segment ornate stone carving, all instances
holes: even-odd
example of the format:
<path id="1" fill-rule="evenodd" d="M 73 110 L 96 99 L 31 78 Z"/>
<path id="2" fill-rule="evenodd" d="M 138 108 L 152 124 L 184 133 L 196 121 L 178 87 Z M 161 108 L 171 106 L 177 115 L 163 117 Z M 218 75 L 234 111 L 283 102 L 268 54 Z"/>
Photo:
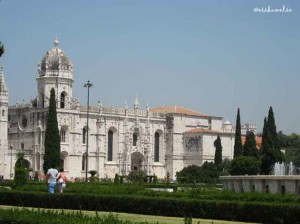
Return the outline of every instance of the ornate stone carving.
<path id="1" fill-rule="evenodd" d="M 174 118 L 171 116 L 167 116 L 166 119 L 166 125 L 168 130 L 174 129 L 173 128 L 174 124 Z"/>
<path id="2" fill-rule="evenodd" d="M 199 152 L 201 145 L 201 137 L 199 136 L 194 136 L 192 137 L 186 137 L 186 143 L 185 145 L 187 150 L 192 151 L 194 151 Z"/>

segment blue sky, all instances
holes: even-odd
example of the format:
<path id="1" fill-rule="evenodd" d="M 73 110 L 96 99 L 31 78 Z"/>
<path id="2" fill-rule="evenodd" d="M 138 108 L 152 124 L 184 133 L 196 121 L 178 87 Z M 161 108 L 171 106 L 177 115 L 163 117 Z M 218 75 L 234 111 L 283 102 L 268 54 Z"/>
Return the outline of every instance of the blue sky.
<path id="1" fill-rule="evenodd" d="M 151 108 L 166 105 L 178 105 L 199 111 L 210 115 L 221 116 L 235 124 L 237 108 L 241 110 L 241 123 L 256 122 L 261 132 L 264 117 L 267 116 L 269 106 L 273 107 L 278 131 L 281 130 L 285 133 L 300 133 L 300 28 L 300 2 L 296 0 L 285 1 L 281 0 L 200 0 L 196 1 L 156 0 L 122 0 L 118 1 L 82 0 L 53 0 L 49 1 L 19 0 L 0 0 L 0 41 L 4 43 L 6 52 L 0 60 L 4 68 L 6 82 L 9 88 L 10 106 L 23 99 L 27 101 L 36 96 L 37 65 L 47 51 L 53 47 L 53 40 L 57 35 L 61 47 L 74 65 L 74 77 L 73 96 L 79 97 L 81 103 L 86 104 L 87 92 L 82 85 L 90 80 L 94 85 L 90 93 L 90 102 L 95 105 L 100 99 L 104 106 L 124 107 L 125 98 L 129 106 L 133 105 L 137 93 L 142 108 L 146 108 L 147 101 Z M 255 13 L 254 8 L 269 7 L 273 10 L 284 6 L 292 9 L 292 13 Z"/>

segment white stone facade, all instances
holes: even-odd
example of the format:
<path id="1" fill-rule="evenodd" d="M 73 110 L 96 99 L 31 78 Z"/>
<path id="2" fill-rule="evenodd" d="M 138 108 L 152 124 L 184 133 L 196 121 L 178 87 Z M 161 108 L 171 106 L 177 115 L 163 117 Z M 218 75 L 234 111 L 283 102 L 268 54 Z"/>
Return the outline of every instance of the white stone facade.
<path id="1" fill-rule="evenodd" d="M 168 106 L 164 107 L 140 109 L 137 98 L 132 109 L 125 104 L 124 108 L 105 107 L 100 103 L 89 107 L 88 156 L 88 170 L 96 170 L 101 178 L 113 178 L 116 174 L 125 175 L 134 169 L 143 169 L 150 175 L 155 175 L 159 178 L 164 178 L 168 171 L 174 180 L 177 171 L 189 165 L 201 165 L 206 161 L 213 161 L 215 152 L 214 143 L 218 135 L 220 135 L 223 148 L 223 158 L 233 158 L 234 131 L 227 121 L 223 124 L 222 117 L 210 116 L 178 106 Z M 79 100 L 73 97 L 72 91 L 73 75 L 73 66 L 62 50 L 58 46 L 58 42 L 56 39 L 54 48 L 47 52 L 38 68 L 37 87 L 37 98 L 28 104 L 17 104 L 8 108 L 8 92 L 4 80 L 3 71 L 0 77 L 5 86 L 1 90 L 1 111 L 5 110 L 4 115 L 0 117 L 1 139 L 1 159 L 0 174 L 9 179 L 12 172 L 8 167 L 14 167 L 16 159 L 16 152 L 24 152 L 29 167 L 34 171 L 42 171 L 45 132 L 47 125 L 48 108 L 51 88 L 55 89 L 57 101 L 57 116 L 61 139 L 61 164 L 69 177 L 85 177 L 87 141 L 87 106 L 80 105 Z"/>

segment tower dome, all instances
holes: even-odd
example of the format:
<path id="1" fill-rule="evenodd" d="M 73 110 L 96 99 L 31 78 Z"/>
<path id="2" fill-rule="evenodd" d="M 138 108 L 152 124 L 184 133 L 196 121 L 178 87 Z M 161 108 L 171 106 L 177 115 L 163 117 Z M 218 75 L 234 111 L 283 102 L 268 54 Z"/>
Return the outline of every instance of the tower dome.
<path id="1" fill-rule="evenodd" d="M 43 108 L 49 106 L 50 92 L 53 87 L 55 89 L 57 104 L 61 108 L 69 108 L 72 96 L 73 70 L 73 65 L 65 54 L 63 50 L 58 47 L 59 43 L 56 38 L 53 43 L 54 43 L 54 47 L 47 52 L 42 59 L 41 63 L 38 66 L 38 77 L 36 78 L 37 82 L 38 92 L 37 100 L 39 108 Z"/>
<path id="2" fill-rule="evenodd" d="M 40 75 L 43 76 L 45 75 L 46 71 L 56 71 L 63 70 L 67 71 L 72 69 L 72 64 L 63 51 L 63 50 L 58 47 L 59 42 L 58 41 L 56 38 L 54 41 L 54 48 L 53 48 L 46 53 L 41 62 L 40 69 Z"/>
<path id="3" fill-rule="evenodd" d="M 227 119 L 224 123 L 224 125 L 231 125 L 231 122 Z"/>

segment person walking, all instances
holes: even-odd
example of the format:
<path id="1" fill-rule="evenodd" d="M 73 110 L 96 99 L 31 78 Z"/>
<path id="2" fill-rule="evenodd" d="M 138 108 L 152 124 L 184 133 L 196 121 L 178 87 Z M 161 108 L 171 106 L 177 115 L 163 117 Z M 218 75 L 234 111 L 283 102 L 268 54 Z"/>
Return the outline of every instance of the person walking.
<path id="1" fill-rule="evenodd" d="M 54 193 L 56 184 L 56 177 L 58 173 L 58 170 L 54 168 L 49 168 L 51 169 L 48 169 L 46 177 L 46 180 L 48 184 L 48 193 Z"/>
<path id="2" fill-rule="evenodd" d="M 61 167 L 60 171 L 57 176 L 56 179 L 57 180 L 60 193 L 63 193 L 64 189 L 66 188 L 67 178 L 64 172 L 64 169 L 62 168 Z"/>

